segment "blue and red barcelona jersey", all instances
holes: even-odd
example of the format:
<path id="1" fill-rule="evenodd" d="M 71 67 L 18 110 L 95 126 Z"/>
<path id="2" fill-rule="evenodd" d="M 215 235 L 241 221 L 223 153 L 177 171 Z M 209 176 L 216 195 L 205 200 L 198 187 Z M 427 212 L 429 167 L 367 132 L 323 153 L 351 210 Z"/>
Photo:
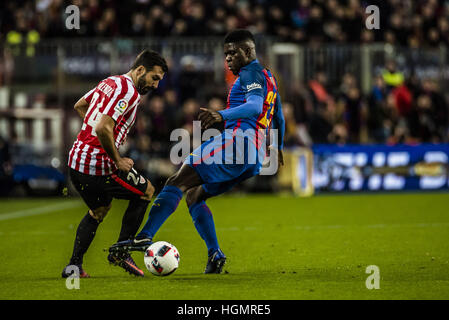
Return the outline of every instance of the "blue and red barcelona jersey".
<path id="1" fill-rule="evenodd" d="M 257 59 L 241 69 L 238 77 L 235 81 L 228 95 L 227 104 L 227 109 L 237 107 L 245 103 L 247 99 L 250 95 L 258 95 L 264 98 L 263 110 L 261 114 L 250 118 L 226 121 L 225 125 L 225 129 L 234 129 L 241 128 L 243 131 L 250 128 L 255 129 L 267 129 L 270 127 L 275 107 L 277 92 L 277 84 L 275 79 L 269 70 L 265 69 Z"/>

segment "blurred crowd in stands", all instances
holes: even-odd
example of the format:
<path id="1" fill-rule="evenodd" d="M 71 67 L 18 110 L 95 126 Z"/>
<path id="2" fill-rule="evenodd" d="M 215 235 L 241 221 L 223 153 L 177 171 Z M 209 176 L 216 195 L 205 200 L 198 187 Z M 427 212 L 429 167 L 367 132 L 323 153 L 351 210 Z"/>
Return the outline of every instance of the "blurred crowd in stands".
<path id="1" fill-rule="evenodd" d="M 19 41 L 35 42 L 42 38 L 67 37 L 116 37 L 120 36 L 133 37 L 155 36 L 159 37 L 174 36 L 204 36 L 223 35 L 227 32 L 236 28 L 247 28 L 258 36 L 273 35 L 283 40 L 301 43 L 320 43 L 327 42 L 350 43 L 367 43 L 378 41 L 413 47 L 436 46 L 442 43 L 449 44 L 449 2 L 444 0 L 277 0 L 208 0 L 204 1 L 186 0 L 130 0 L 125 2 L 120 0 L 16 0 L 0 2 L 0 33 L 10 41 Z M 380 9 L 380 30 L 369 30 L 365 28 L 365 20 L 368 15 L 364 9 L 369 5 L 377 5 Z M 80 30 L 68 30 L 65 26 L 65 21 L 68 15 L 64 9 L 73 4 L 80 8 Z"/>
<path id="2" fill-rule="evenodd" d="M 396 63 L 392 60 L 387 62 L 385 70 L 374 79 L 374 84 L 371 91 L 367 96 L 362 94 L 356 78 L 352 73 L 346 73 L 341 80 L 339 87 L 330 88 L 327 84 L 327 75 L 323 72 L 318 72 L 314 78 L 305 85 L 295 85 L 292 94 L 285 98 L 284 113 L 287 120 L 286 127 L 286 145 L 298 144 L 307 145 L 314 143 L 334 143 L 338 144 L 355 143 L 374 143 L 391 144 L 406 143 L 410 144 L 421 143 L 437 143 L 449 141 L 449 111 L 447 97 L 436 81 L 429 79 L 419 80 L 413 75 L 407 78 L 396 68 Z"/>

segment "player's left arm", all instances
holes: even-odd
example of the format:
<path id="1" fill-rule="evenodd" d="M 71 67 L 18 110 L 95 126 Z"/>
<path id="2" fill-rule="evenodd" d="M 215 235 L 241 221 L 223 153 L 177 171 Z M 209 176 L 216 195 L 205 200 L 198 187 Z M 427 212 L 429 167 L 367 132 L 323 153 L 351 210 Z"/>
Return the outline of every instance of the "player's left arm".
<path id="1" fill-rule="evenodd" d="M 282 109 L 282 104 L 280 94 L 277 94 L 275 105 L 275 112 L 273 116 L 273 124 L 272 122 L 273 129 L 277 129 L 278 131 L 278 141 L 274 142 L 277 147 L 279 160 L 279 164 L 282 165 L 284 164 L 283 157 L 283 143 L 285 131 L 285 121 Z"/>
<path id="2" fill-rule="evenodd" d="M 249 118 L 259 115 L 263 110 L 263 98 L 259 96 L 255 95 L 250 95 L 247 99 L 246 103 L 234 108 L 225 110 L 218 111 L 218 112 L 203 108 L 200 108 L 201 112 L 200 113 L 199 118 L 202 123 L 203 128 L 206 129 L 213 125 L 215 123 L 230 120 Z"/>
<path id="3" fill-rule="evenodd" d="M 202 108 L 201 107 L 200 119 L 203 123 L 203 128 L 206 129 L 217 122 L 232 120 L 249 118 L 257 116 L 263 111 L 264 94 L 265 80 L 262 73 L 248 70 L 243 70 L 240 75 L 240 81 L 242 88 L 245 93 L 245 98 L 246 102 L 237 107 L 219 111 L 217 112 Z"/>
<path id="4" fill-rule="evenodd" d="M 261 72 L 243 69 L 240 73 L 240 83 L 242 91 L 245 93 L 245 103 L 237 107 L 219 111 L 224 120 L 234 120 L 254 117 L 259 115 L 262 113 L 263 109 L 265 86 L 265 77 Z"/>

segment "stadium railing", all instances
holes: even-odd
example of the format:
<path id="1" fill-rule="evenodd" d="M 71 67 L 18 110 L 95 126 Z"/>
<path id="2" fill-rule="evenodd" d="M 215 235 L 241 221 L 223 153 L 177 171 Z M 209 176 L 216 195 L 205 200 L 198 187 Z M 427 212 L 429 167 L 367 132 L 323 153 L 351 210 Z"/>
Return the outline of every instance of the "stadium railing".
<path id="1" fill-rule="evenodd" d="M 85 80 L 126 71 L 136 54 L 144 48 L 149 48 L 160 52 L 171 61 L 172 67 L 176 70 L 185 63 L 191 62 L 201 70 L 213 72 L 216 83 L 223 82 L 223 65 L 222 38 L 208 37 L 204 38 L 180 38 L 104 39 L 98 38 L 41 40 L 36 46 L 33 56 L 27 56 L 25 48 L 18 55 L 6 54 L 4 59 L 12 60 L 13 65 L 11 85 L 32 84 L 38 85 L 56 81 L 63 84 L 68 84 L 78 76 Z M 278 78 L 285 78 L 284 82 L 296 80 L 308 81 L 319 71 L 324 71 L 327 75 L 331 85 L 338 85 L 345 73 L 352 72 L 360 82 L 362 88 L 365 93 L 371 88 L 373 78 L 390 58 L 396 60 L 399 68 L 406 75 L 414 73 L 421 77 L 430 77 L 447 82 L 449 78 L 448 53 L 446 46 L 434 48 L 413 48 L 395 47 L 388 44 L 378 43 L 362 45 L 346 45 L 328 44 L 317 46 L 300 45 L 292 43 L 281 43 L 274 38 L 264 37 L 258 39 L 258 55 L 260 59 L 278 73 Z M 59 87 L 62 95 L 70 86 Z M 4 50 L 8 51 L 8 47 L 3 44 Z"/>

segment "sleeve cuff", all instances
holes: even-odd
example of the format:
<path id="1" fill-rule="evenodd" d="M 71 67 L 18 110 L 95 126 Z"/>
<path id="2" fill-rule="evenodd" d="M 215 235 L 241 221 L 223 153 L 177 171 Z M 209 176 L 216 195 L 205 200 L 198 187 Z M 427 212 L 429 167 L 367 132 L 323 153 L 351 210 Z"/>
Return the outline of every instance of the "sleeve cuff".
<path id="1" fill-rule="evenodd" d="M 227 120 L 225 116 L 225 112 L 224 111 L 226 110 L 219 110 L 221 111 L 217 111 L 222 117 L 224 122 L 225 121 Z"/>

